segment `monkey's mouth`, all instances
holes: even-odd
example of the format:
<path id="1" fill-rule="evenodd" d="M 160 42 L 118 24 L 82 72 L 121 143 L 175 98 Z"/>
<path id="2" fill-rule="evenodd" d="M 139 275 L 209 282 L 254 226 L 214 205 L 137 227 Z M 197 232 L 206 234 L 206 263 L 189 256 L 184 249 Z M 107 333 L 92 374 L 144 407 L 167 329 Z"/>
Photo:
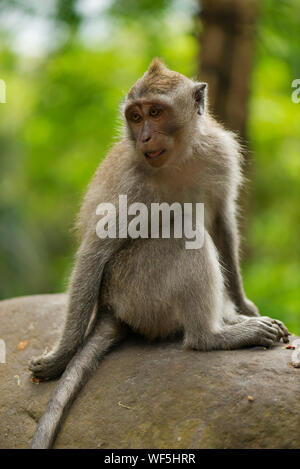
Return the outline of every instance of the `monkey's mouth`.
<path id="1" fill-rule="evenodd" d="M 151 159 L 151 160 L 154 159 L 158 159 L 161 155 L 165 153 L 167 151 L 164 149 L 162 150 L 152 151 L 144 153 L 146 158 Z"/>

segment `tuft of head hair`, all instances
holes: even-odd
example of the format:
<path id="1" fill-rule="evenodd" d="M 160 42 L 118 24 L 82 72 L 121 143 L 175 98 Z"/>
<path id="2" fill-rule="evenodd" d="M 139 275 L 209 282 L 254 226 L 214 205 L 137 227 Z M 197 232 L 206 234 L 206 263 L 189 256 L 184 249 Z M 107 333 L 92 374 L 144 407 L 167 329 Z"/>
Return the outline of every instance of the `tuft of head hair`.
<path id="1" fill-rule="evenodd" d="M 150 64 L 148 68 L 148 73 L 151 74 L 156 74 L 162 72 L 162 70 L 167 68 L 161 58 L 157 57 L 155 57 Z"/>
<path id="2" fill-rule="evenodd" d="M 177 72 L 169 70 L 160 58 L 154 58 L 149 66 L 147 71 L 133 86 L 130 90 L 128 94 L 128 99 L 136 99 L 146 95 L 153 94 L 166 94 L 175 88 L 178 84 L 184 80 L 187 80 L 187 78 Z"/>

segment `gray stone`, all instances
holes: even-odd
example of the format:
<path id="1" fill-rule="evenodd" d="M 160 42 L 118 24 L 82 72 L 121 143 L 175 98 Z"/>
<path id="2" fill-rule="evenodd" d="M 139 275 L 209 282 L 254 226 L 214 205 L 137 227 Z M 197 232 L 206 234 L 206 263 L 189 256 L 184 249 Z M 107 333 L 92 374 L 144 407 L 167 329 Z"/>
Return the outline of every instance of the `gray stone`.
<path id="1" fill-rule="evenodd" d="M 291 350 L 283 349 L 283 343 L 268 351 L 260 347 L 235 351 L 219 351 L 206 353 L 182 350 L 179 343 L 170 342 L 150 344 L 139 338 L 132 338 L 108 354 L 80 394 L 71 409 L 55 444 L 56 448 L 264 448 L 300 448 L 300 370 L 291 366 Z M 42 413 L 56 382 L 33 384 L 26 366 L 30 357 L 53 345 L 63 321 L 66 296 L 59 294 L 18 298 L 0 302 L 0 338 L 6 342 L 6 364 L 0 364 L 0 448 L 27 448 L 31 439 L 37 422 Z M 28 345 L 22 350 L 18 350 L 18 343 L 28 340 Z"/>

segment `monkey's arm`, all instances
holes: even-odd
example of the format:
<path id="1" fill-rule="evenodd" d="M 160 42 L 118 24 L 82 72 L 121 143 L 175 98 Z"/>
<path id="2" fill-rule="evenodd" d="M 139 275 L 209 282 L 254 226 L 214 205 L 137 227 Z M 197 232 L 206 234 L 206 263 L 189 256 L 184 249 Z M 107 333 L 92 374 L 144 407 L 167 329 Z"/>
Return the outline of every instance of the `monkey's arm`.
<path id="1" fill-rule="evenodd" d="M 239 313 L 249 316 L 259 316 L 258 309 L 251 301 L 247 299 L 243 286 L 239 263 L 239 238 L 236 217 L 235 213 L 231 210 L 223 207 L 217 214 L 216 217 L 213 232 L 213 238 L 219 253 L 225 277 L 225 283 L 231 298 L 237 307 Z"/>
<path id="2" fill-rule="evenodd" d="M 87 330 L 92 313 L 98 297 L 98 293 L 105 264 L 118 247 L 118 240 L 112 239 L 99 239 L 95 232 L 83 241 L 78 251 L 75 266 L 71 278 L 69 290 L 69 297 L 65 325 L 60 339 L 54 350 L 45 355 L 32 359 L 29 365 L 29 369 L 38 377 L 44 379 L 50 379 L 60 375 L 64 370 L 67 364 L 82 343 Z"/>

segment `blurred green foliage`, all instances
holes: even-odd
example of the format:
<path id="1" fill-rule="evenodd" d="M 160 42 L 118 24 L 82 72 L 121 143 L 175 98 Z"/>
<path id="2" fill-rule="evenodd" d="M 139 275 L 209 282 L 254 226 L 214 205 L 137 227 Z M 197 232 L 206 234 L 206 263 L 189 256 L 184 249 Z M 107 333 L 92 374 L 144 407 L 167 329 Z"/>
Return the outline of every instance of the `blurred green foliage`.
<path id="1" fill-rule="evenodd" d="M 131 17 L 117 20 L 111 9 L 106 20 L 113 23 L 109 35 L 109 43 L 101 43 L 92 48 L 87 46 L 74 29 L 73 13 L 60 5 L 55 20 L 56 29 L 64 20 L 66 27 L 70 23 L 72 27 L 57 49 L 37 58 L 15 53 L 8 40 L 0 49 L 1 77 L 7 84 L 7 103 L 0 105 L 0 146 L 1 150 L 0 209 L 0 294 L 2 298 L 33 293 L 62 291 L 65 287 L 76 245 L 72 228 L 82 195 L 97 166 L 117 137 L 120 125 L 118 109 L 125 92 L 147 68 L 154 55 L 163 56 L 169 65 L 188 75 L 195 74 L 197 45 L 192 35 L 184 31 L 178 32 L 174 29 L 176 21 L 182 26 L 180 19 L 175 15 L 171 24 L 167 19 L 164 11 L 160 11 L 156 25 L 157 31 Z M 17 6 L 19 10 L 29 6 L 20 2 Z"/>
<path id="2" fill-rule="evenodd" d="M 293 103 L 291 97 L 293 89 L 291 85 L 293 80 L 300 77 L 300 36 L 300 1 L 276 2 L 272 0 L 264 0 L 261 4 L 261 10 L 258 26 L 256 57 L 252 79 L 252 90 L 249 109 L 249 136 L 252 153 L 251 190 L 251 218 L 248 224 L 247 242 L 251 254 L 246 261 L 244 267 L 245 288 L 249 297 L 255 300 L 263 314 L 281 318 L 287 323 L 292 331 L 300 333 L 300 154 L 300 104 Z"/>
<path id="3" fill-rule="evenodd" d="M 118 109 L 125 92 L 146 69 L 153 56 L 162 56 L 170 67 L 190 76 L 196 76 L 199 44 L 194 34 L 193 24 L 197 1 L 181 2 L 167 0 L 147 1 L 107 2 L 108 9 L 99 13 L 103 24 L 109 25 L 101 40 L 85 38 L 83 32 L 91 27 L 82 8 L 76 8 L 76 1 L 68 2 L 56 1 L 57 8 L 44 14 L 61 40 L 51 42 L 48 50 L 37 56 L 18 52 L 13 44 L 19 28 L 8 32 L 4 27 L 0 35 L 0 76 L 7 84 L 7 104 L 0 104 L 0 161 L 1 167 L 0 190 L 0 298 L 29 294 L 62 291 L 65 287 L 76 245 L 72 226 L 84 190 L 95 169 L 117 137 L 119 130 Z M 300 173 L 300 106 L 291 102 L 291 81 L 300 77 L 299 37 L 300 1 L 262 0 L 258 27 L 256 55 L 249 112 L 249 133 L 252 158 L 251 214 L 247 214 L 249 255 L 244 263 L 245 288 L 249 297 L 257 303 L 263 313 L 281 318 L 296 332 L 300 333 L 300 271 L 299 267 Z M 0 6 L 2 13 L 10 9 L 37 17 L 44 12 L 25 1 L 6 2 L 2 0 Z"/>

